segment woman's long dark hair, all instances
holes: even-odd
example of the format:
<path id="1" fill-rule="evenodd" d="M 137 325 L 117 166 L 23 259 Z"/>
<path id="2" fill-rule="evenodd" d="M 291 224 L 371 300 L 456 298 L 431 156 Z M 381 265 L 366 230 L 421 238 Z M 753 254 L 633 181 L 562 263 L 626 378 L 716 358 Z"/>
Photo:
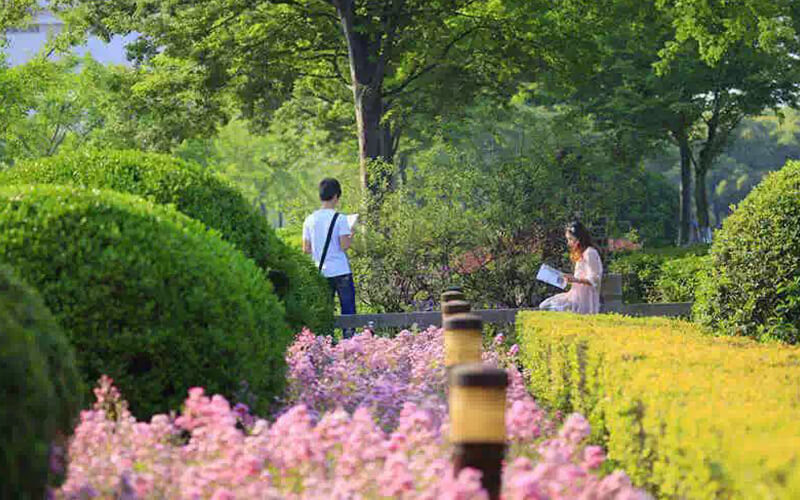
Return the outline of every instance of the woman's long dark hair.
<path id="1" fill-rule="evenodd" d="M 589 248 L 595 246 L 588 230 L 580 221 L 574 221 L 566 226 L 566 231 L 576 239 L 578 243 L 577 247 L 570 250 L 571 261 L 576 262 L 581 259 L 584 251 Z"/>

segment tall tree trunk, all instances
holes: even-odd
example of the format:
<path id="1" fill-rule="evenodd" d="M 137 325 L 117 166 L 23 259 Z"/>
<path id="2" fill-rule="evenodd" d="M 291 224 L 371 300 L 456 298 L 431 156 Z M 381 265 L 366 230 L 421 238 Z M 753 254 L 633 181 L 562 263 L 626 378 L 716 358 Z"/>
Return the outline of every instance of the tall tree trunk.
<path id="1" fill-rule="evenodd" d="M 691 207 L 692 195 L 691 191 L 692 171 L 692 154 L 688 138 L 688 134 L 686 130 L 681 130 L 674 133 L 674 136 L 678 143 L 680 154 L 680 169 L 681 173 L 680 196 L 680 205 L 679 226 L 678 245 L 684 245 L 692 242 L 691 225 L 691 220 L 692 212 Z"/>
<path id="2" fill-rule="evenodd" d="M 390 127 L 381 123 L 384 114 L 381 90 L 372 85 L 354 84 L 354 91 L 355 110 L 358 129 L 360 169 L 360 175 L 363 188 L 372 196 L 377 196 L 386 189 L 390 176 L 390 172 L 386 172 L 384 168 L 376 169 L 371 169 L 371 164 L 377 160 L 389 164 L 393 161 L 392 148 L 392 137 Z"/>
<path id="3" fill-rule="evenodd" d="M 707 243 L 711 242 L 711 234 L 709 212 L 709 206 L 706 179 L 708 170 L 698 167 L 695 171 L 695 198 L 699 237 L 700 241 Z"/>
<path id="4" fill-rule="evenodd" d="M 723 213 L 725 207 L 720 201 L 718 196 L 715 198 L 713 195 L 710 202 L 711 204 L 711 210 L 714 217 L 714 224 L 717 228 L 721 223 L 724 216 Z"/>
<path id="5" fill-rule="evenodd" d="M 706 121 L 706 137 L 698 159 L 694 164 L 695 168 L 695 202 L 698 225 L 699 238 L 702 242 L 711 243 L 712 233 L 710 225 L 708 193 L 706 182 L 707 174 L 711 170 L 714 161 L 725 145 L 730 134 L 737 126 L 742 117 L 735 117 L 731 119 L 723 120 L 723 95 L 716 93 L 714 105 L 711 115 Z"/>
<path id="6" fill-rule="evenodd" d="M 406 184 L 407 180 L 408 154 L 398 154 L 395 162 L 394 162 L 396 166 L 395 170 L 395 174 L 392 178 L 392 183 L 391 187 L 392 191 L 396 191 L 400 187 Z"/>
<path id="7" fill-rule="evenodd" d="M 699 239 L 705 243 L 711 243 L 712 235 L 709 213 L 710 208 L 709 204 L 707 184 L 707 176 L 713 164 L 715 157 L 715 153 L 719 148 L 717 142 L 718 140 L 716 127 L 713 129 L 709 128 L 709 134 L 706 143 L 700 153 L 698 161 L 695 164 L 695 206 L 697 215 Z"/>
<path id="8" fill-rule="evenodd" d="M 334 4 L 337 8 L 345 38 L 347 42 L 359 143 L 360 177 L 363 190 L 372 202 L 379 201 L 391 175 L 384 167 L 373 169 L 373 163 L 377 160 L 390 164 L 393 159 L 393 140 L 391 130 L 382 120 L 385 112 L 383 91 L 386 57 L 382 50 L 382 43 L 380 39 L 373 39 L 363 33 L 359 33 L 355 23 L 355 4 L 353 0 L 334 0 Z"/>

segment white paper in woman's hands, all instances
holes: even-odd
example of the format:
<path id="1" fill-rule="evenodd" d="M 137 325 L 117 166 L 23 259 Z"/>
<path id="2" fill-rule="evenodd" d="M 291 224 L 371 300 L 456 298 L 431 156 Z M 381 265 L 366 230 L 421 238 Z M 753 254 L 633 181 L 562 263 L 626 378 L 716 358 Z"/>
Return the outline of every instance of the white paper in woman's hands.
<path id="1" fill-rule="evenodd" d="M 563 273 L 559 270 L 545 264 L 542 264 L 537 275 L 537 279 L 544 282 L 561 289 L 565 289 L 568 283 Z"/>

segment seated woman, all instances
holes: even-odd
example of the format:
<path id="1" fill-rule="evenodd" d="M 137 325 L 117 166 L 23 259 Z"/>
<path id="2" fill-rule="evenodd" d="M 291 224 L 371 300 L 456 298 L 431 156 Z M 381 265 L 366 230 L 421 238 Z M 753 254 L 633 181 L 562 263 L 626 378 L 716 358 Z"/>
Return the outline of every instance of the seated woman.
<path id="1" fill-rule="evenodd" d="M 545 300 L 538 307 L 543 310 L 572 312 L 582 314 L 597 314 L 600 310 L 600 290 L 603 268 L 599 253 L 593 244 L 590 234 L 584 225 L 579 222 L 572 222 L 566 229 L 565 235 L 570 252 L 571 259 L 574 264 L 574 275 L 565 274 L 567 281 L 571 286 L 568 292 L 558 294 Z"/>

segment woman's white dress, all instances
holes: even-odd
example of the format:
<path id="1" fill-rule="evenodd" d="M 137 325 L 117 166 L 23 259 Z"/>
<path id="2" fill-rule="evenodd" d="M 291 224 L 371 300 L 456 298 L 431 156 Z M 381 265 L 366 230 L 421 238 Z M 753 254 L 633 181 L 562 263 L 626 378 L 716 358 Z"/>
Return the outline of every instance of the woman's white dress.
<path id="1" fill-rule="evenodd" d="M 569 291 L 555 295 L 545 300 L 538 307 L 543 310 L 572 312 L 582 314 L 596 314 L 600 312 L 600 290 L 603 272 L 602 262 L 596 248 L 590 247 L 583 252 L 580 260 L 575 263 L 574 278 L 588 281 L 591 285 L 579 283 L 573 283 Z"/>

